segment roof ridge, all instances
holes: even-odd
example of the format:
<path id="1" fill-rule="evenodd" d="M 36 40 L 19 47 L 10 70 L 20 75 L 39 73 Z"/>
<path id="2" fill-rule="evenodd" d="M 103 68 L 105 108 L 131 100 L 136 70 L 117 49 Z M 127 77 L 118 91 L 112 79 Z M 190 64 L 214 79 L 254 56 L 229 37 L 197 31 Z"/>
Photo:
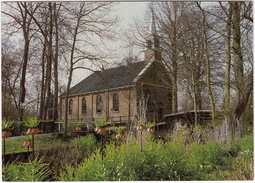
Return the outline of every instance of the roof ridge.
<path id="1" fill-rule="evenodd" d="M 95 71 L 75 85 L 71 88 L 70 87 L 69 95 L 72 95 L 81 93 L 97 91 L 105 89 L 110 89 L 122 87 L 127 86 L 129 86 L 134 83 L 134 79 L 141 75 L 143 71 L 148 64 L 148 62 L 146 61 L 141 61 L 137 62 L 131 63 L 127 65 L 123 65 L 106 69 L 102 71 Z"/>
<path id="2" fill-rule="evenodd" d="M 107 69 L 102 70 L 105 71 L 113 69 L 116 69 L 122 67 L 127 67 L 131 65 L 134 65 L 139 63 L 139 64 L 143 62 L 146 62 L 144 61 L 139 61 L 137 62 L 130 63 L 127 65 L 121 65 L 116 67 L 112 67 Z M 97 71 L 102 72 L 100 70 Z"/>

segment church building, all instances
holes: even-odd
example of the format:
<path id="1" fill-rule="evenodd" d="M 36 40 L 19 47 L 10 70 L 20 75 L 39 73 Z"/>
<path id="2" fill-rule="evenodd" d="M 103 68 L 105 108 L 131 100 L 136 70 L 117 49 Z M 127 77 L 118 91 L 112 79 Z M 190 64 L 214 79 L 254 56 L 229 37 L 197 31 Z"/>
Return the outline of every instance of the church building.
<path id="1" fill-rule="evenodd" d="M 105 118 L 114 122 L 127 122 L 141 119 L 148 121 L 154 121 L 158 122 L 162 120 L 163 115 L 171 113 L 171 81 L 169 72 L 162 61 L 159 38 L 156 29 L 153 13 L 150 22 L 150 29 L 145 37 L 148 46 L 144 52 L 144 61 L 137 62 L 126 64 L 126 65 L 94 72 L 89 76 L 71 88 L 69 93 L 68 104 L 68 120 L 97 121 L 98 118 Z M 64 119 L 65 99 L 65 95 L 60 95 L 60 119 Z"/>

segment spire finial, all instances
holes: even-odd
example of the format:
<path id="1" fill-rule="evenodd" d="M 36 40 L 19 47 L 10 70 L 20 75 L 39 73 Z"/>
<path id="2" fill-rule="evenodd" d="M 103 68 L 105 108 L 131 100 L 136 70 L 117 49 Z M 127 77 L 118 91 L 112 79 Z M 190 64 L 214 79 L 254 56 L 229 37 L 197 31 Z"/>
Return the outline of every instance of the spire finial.
<path id="1" fill-rule="evenodd" d="M 151 10 L 150 25 L 150 29 L 149 27 L 150 33 L 157 34 L 155 22 L 155 17 L 154 12 L 153 1 L 151 4 Z"/>

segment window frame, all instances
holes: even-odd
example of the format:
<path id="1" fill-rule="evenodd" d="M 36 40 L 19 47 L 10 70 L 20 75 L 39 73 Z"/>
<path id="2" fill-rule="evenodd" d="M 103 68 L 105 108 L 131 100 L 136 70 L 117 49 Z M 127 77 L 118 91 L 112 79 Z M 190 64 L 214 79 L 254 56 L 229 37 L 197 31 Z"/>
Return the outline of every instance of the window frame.
<path id="1" fill-rule="evenodd" d="M 69 104 L 68 109 L 68 113 L 69 115 L 73 115 L 73 99 L 69 99 L 68 106 Z"/>
<path id="2" fill-rule="evenodd" d="M 102 111 L 102 96 L 101 95 L 97 95 L 96 98 L 96 113 L 101 113 Z"/>
<path id="3" fill-rule="evenodd" d="M 113 92 L 112 101 L 112 111 L 115 112 L 119 112 L 119 94 L 115 92 L 114 94 Z"/>
<path id="4" fill-rule="evenodd" d="M 86 97 L 83 97 L 82 100 L 82 105 L 81 109 L 82 115 L 88 114 L 87 113 L 87 104 Z"/>

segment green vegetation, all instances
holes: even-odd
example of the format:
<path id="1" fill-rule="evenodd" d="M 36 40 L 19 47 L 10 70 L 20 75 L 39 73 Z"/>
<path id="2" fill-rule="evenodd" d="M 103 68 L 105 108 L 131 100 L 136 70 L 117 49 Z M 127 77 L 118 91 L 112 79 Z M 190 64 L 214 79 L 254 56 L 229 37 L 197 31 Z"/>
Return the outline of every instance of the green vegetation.
<path id="1" fill-rule="evenodd" d="M 24 125 L 30 128 L 34 128 L 38 126 L 40 122 L 41 121 L 36 118 L 30 117 L 29 117 L 24 121 Z"/>
<path id="2" fill-rule="evenodd" d="M 25 182 L 38 181 L 42 181 L 46 180 L 51 173 L 48 167 L 47 168 L 47 164 L 42 162 L 42 159 L 38 159 L 36 158 L 35 160 L 31 161 L 28 163 L 21 163 L 15 164 L 17 163 L 7 164 L 7 165 L 3 167 L 3 180 L 6 181 L 16 182 L 20 182 L 27 181 Z"/>
<path id="3" fill-rule="evenodd" d="M 5 119 L 3 119 L 2 122 L 2 130 L 6 130 L 10 129 L 14 122 L 15 121 L 8 121 Z"/>
<path id="4" fill-rule="evenodd" d="M 84 137 L 75 138 L 73 141 L 74 143 L 74 145 L 77 149 L 84 150 L 90 153 L 93 152 L 96 147 L 96 139 L 94 135 L 92 134 L 90 134 Z"/>
<path id="5" fill-rule="evenodd" d="M 31 138 L 27 136 L 22 136 L 22 138 L 16 139 L 6 139 L 6 154 L 18 153 L 21 152 L 27 152 L 27 148 L 23 147 L 22 144 L 23 144 L 25 140 L 31 140 Z M 50 144 L 51 144 L 53 139 L 52 138 L 50 135 L 46 135 L 42 136 L 35 136 L 35 150 L 42 146 L 45 147 Z"/>
<path id="6" fill-rule="evenodd" d="M 117 146 L 113 140 L 106 143 L 103 152 L 99 142 L 97 142 L 95 136 L 91 134 L 74 138 L 65 139 L 65 141 L 48 136 L 37 136 L 36 155 L 41 158 L 39 164 L 43 162 L 43 166 L 47 166 L 51 172 L 51 176 L 45 176 L 43 180 L 58 181 L 160 181 L 162 180 L 167 181 L 180 180 L 184 181 L 195 180 L 249 180 L 253 179 L 253 135 L 246 136 L 237 143 L 227 146 L 214 141 L 207 141 L 201 144 L 195 139 L 186 143 L 187 141 L 179 136 L 180 138 L 174 141 L 164 142 L 160 140 L 156 142 L 148 132 L 144 139 L 142 151 L 139 145 L 139 141 L 134 138 L 128 143 L 121 143 Z M 5 180 L 14 181 L 22 181 L 31 180 L 28 175 L 25 175 L 27 164 L 17 163 L 6 165 L 4 170 Z M 24 139 L 14 139 L 7 142 L 13 142 L 9 147 L 15 147 L 14 141 L 21 146 Z M 20 170 L 20 166 L 25 167 Z M 23 148 L 25 152 L 27 148 Z"/>
<path id="7" fill-rule="evenodd" d="M 117 148 L 112 142 L 106 145 L 104 158 L 102 160 L 100 149 L 98 149 L 88 158 L 78 165 L 74 166 L 68 166 L 60 172 L 59 181 L 121 181 L 172 180 L 223 180 L 227 179 L 240 180 L 248 180 L 252 179 L 253 171 L 251 164 L 254 156 L 243 157 L 243 152 L 248 152 L 253 154 L 253 142 L 250 140 L 253 136 L 248 136 L 242 139 L 241 145 L 242 148 L 237 153 L 237 157 L 233 157 L 229 152 L 230 148 L 225 147 L 219 143 L 215 142 L 210 142 L 203 144 L 192 143 L 185 146 L 184 144 L 177 141 L 164 143 L 160 141 L 156 142 L 149 140 L 144 144 L 143 150 L 140 150 L 139 146 L 134 139 L 130 145 L 124 144 Z M 242 170 L 243 174 L 237 170 Z M 237 167 L 241 165 L 242 169 Z M 232 176 L 227 178 L 228 174 Z"/>
<path id="8" fill-rule="evenodd" d="M 108 125 L 109 124 L 111 123 L 109 122 L 104 118 L 100 118 L 95 124 L 95 126 L 100 127 L 104 127 Z"/>

